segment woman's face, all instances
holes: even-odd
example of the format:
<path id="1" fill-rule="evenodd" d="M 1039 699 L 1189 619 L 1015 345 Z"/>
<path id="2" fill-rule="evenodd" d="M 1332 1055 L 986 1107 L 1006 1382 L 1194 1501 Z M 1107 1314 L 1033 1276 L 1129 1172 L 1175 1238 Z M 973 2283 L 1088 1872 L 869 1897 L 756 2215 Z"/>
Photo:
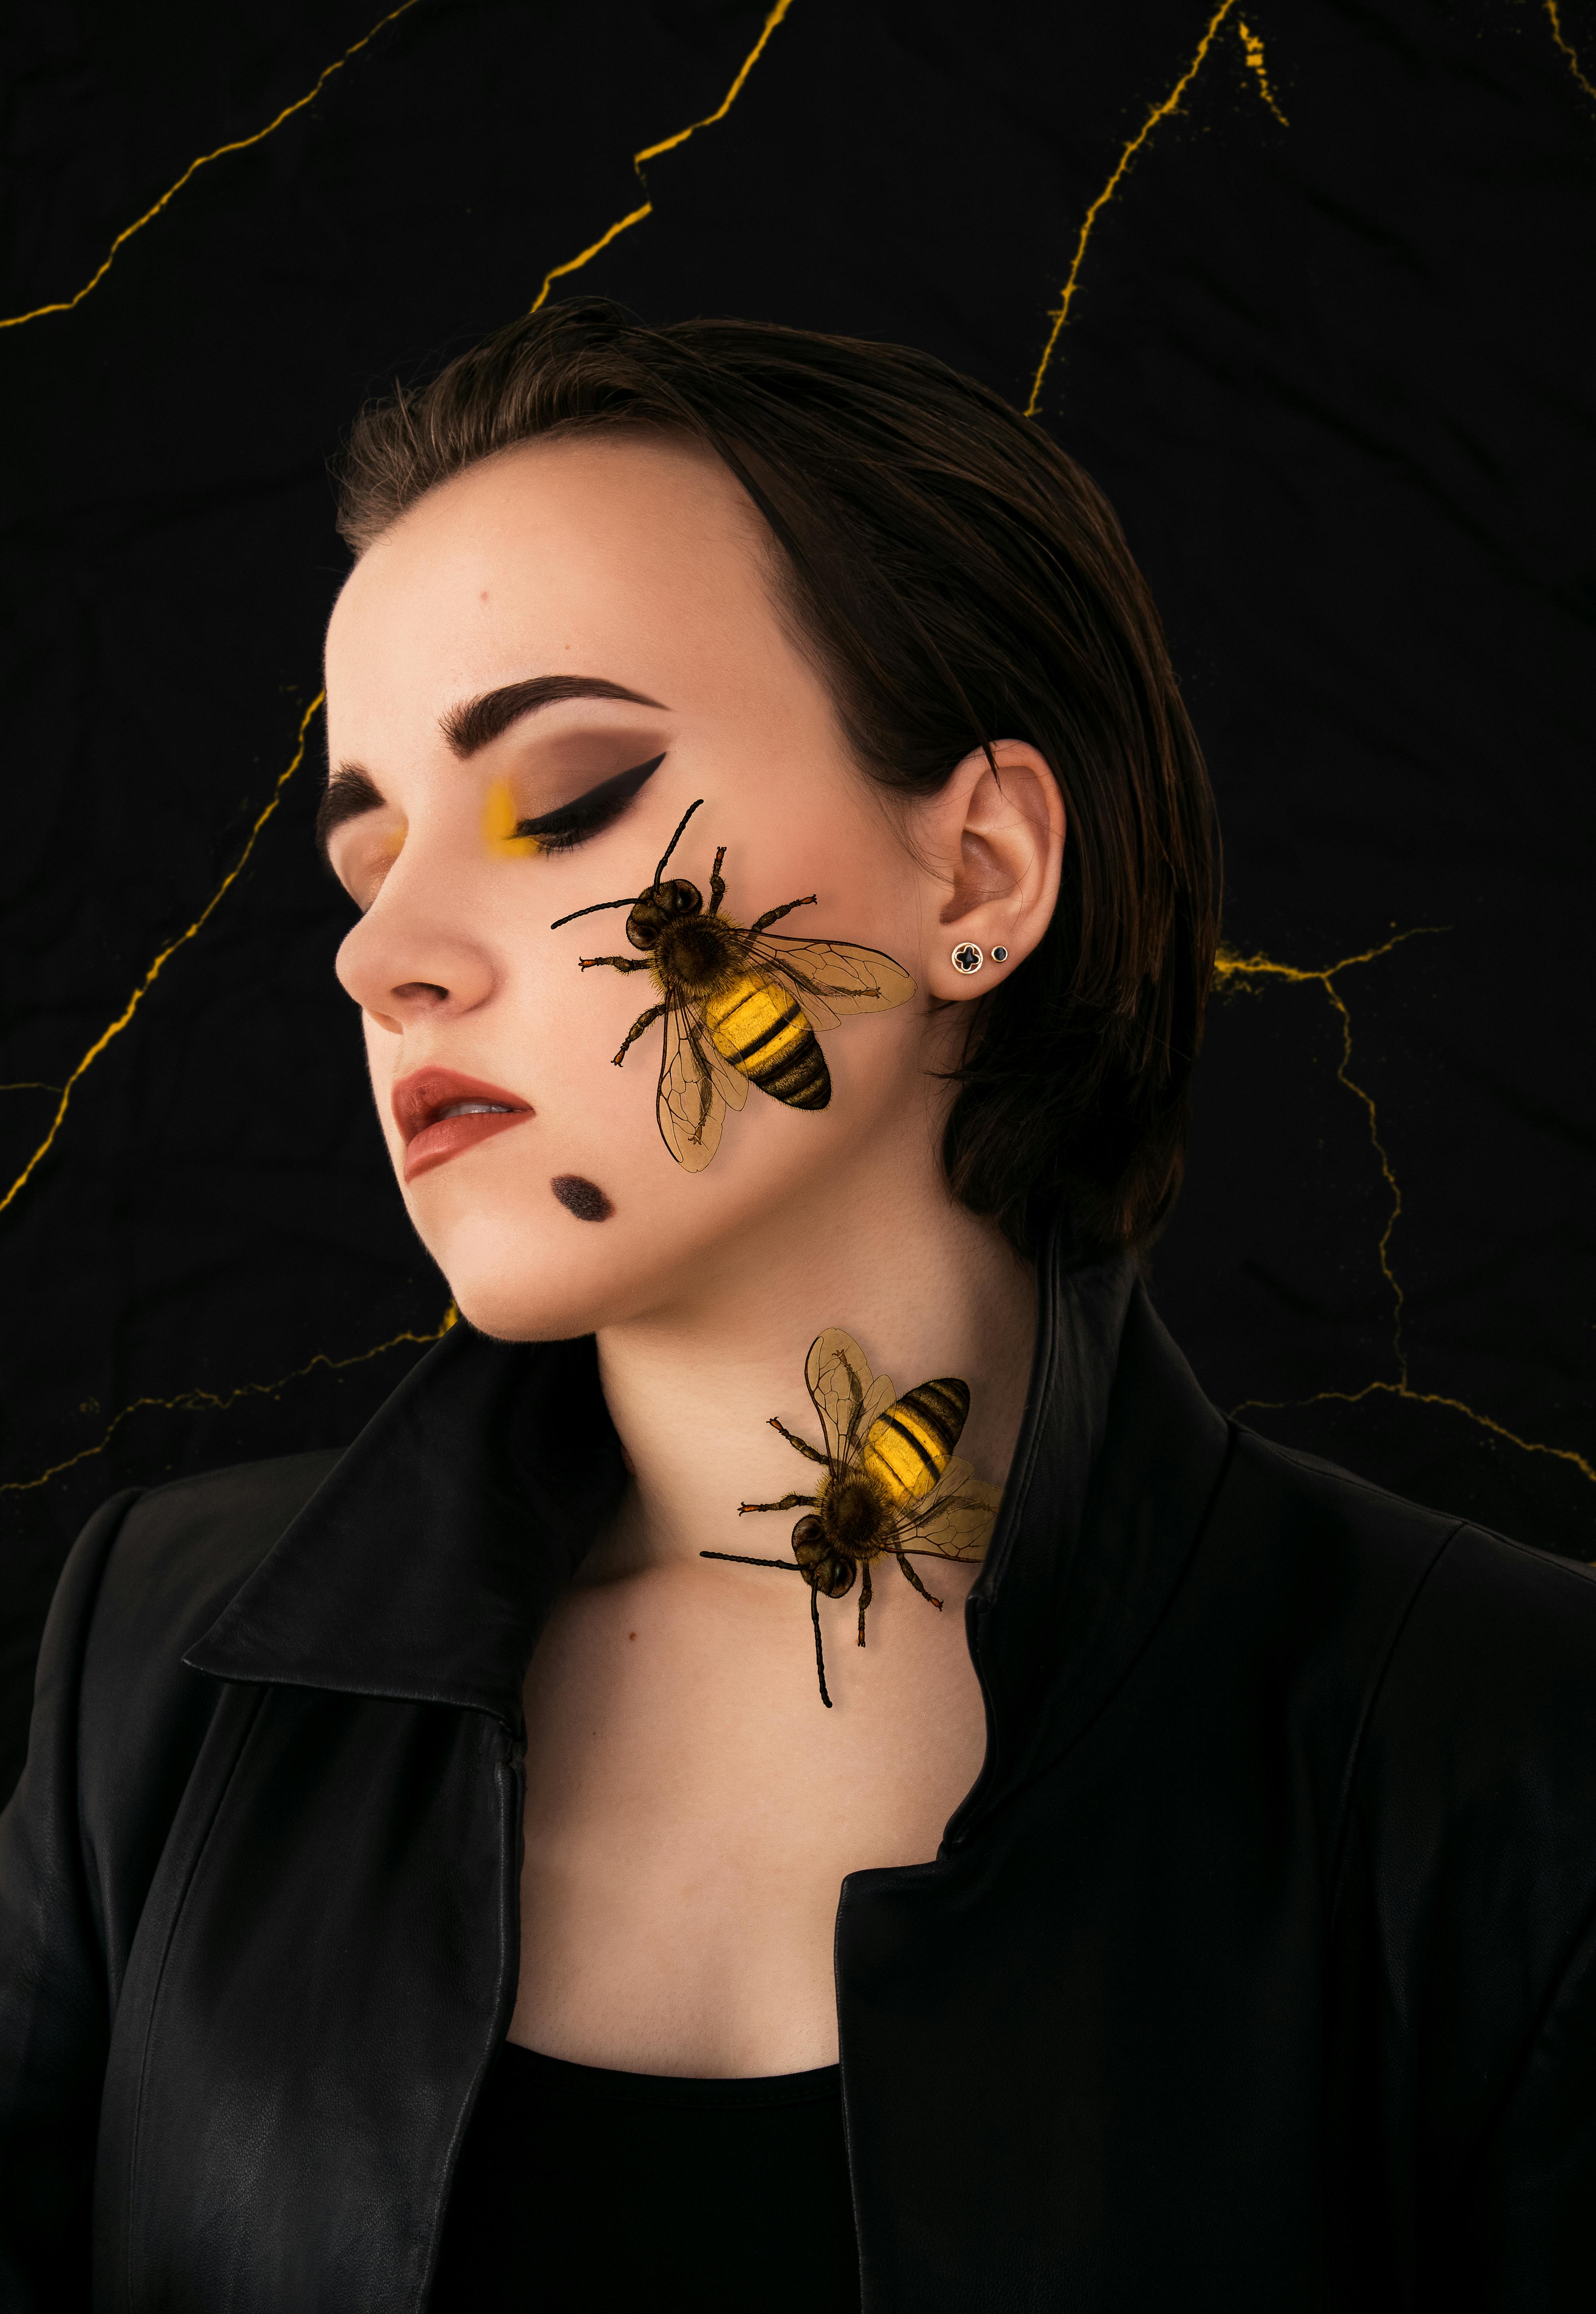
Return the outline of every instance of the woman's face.
<path id="1" fill-rule="evenodd" d="M 507 1338 L 566 1336 L 662 1309 L 745 1266 L 757 1241 L 881 1191 L 882 1152 L 933 1165 L 942 1089 L 928 1073 L 927 962 L 943 893 L 916 863 L 882 800 L 852 764 L 824 684 L 792 640 L 773 603 L 757 517 L 735 481 L 707 453 L 659 437 L 590 437 L 530 445 L 479 465 L 424 498 L 372 546 L 350 576 L 333 614 L 326 652 L 332 865 L 364 913 L 339 950 L 339 976 L 362 1010 L 376 1103 L 411 1217 L 471 1321 Z M 725 914 L 735 924 L 815 893 L 779 930 L 882 949 L 908 969 L 921 992 L 894 1010 L 847 1020 L 821 1040 L 833 1090 L 824 1109 L 799 1111 L 752 1088 L 704 1170 L 683 1170 L 655 1123 L 663 1027 L 657 1020 L 612 1064 L 632 1023 L 660 999 L 648 970 L 580 969 L 580 958 L 642 956 L 627 942 L 623 906 L 551 930 L 569 912 L 643 893 L 683 817 L 700 798 L 666 872 L 692 881 L 709 905 L 714 853 L 724 845 Z"/>

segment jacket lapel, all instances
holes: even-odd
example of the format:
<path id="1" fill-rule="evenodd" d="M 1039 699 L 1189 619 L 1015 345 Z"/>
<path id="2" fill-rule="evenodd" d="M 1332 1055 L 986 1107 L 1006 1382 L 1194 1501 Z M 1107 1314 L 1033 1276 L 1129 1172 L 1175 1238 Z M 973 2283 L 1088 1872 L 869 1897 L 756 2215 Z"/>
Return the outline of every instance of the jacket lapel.
<path id="1" fill-rule="evenodd" d="M 192 1668 L 225 1678 L 482 1709 L 519 1730 L 522 1683 L 540 1624 L 623 1485 L 619 1444 L 604 1405 L 592 1338 L 530 1347 L 493 1342 L 459 1324 L 422 1360 L 383 1407 L 186 1660 Z"/>
<path id="2" fill-rule="evenodd" d="M 987 1697 L 990 1745 L 981 1778 L 948 1827 L 949 1841 L 964 1840 L 1005 1797 L 1075 1741 L 1106 1702 L 1150 1637 L 1183 1573 L 1228 1453 L 1230 1426 L 1206 1400 L 1152 1309 L 1131 1256 L 1074 1267 L 1056 1240 L 1042 1262 L 1036 1342 L 1027 1409 L 988 1562 L 966 1604 L 970 1647 Z"/>

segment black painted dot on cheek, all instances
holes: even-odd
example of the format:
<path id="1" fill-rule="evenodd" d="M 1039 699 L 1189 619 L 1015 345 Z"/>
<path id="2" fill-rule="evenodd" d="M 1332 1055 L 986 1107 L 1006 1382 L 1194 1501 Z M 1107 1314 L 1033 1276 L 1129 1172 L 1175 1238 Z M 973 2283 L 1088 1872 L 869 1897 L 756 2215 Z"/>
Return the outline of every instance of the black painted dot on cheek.
<path id="1" fill-rule="evenodd" d="M 594 1182 L 578 1175 L 561 1175 L 551 1179 L 551 1187 L 557 1200 L 577 1218 L 592 1222 L 601 1222 L 612 1216 L 614 1209 L 605 1193 Z"/>

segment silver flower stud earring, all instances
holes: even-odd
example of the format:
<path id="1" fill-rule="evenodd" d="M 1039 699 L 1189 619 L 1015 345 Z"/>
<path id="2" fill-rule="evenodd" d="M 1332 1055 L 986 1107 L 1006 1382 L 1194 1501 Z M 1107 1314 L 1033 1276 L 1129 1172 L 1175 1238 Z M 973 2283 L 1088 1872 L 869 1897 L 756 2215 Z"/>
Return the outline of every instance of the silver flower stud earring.
<path id="1" fill-rule="evenodd" d="M 972 942 L 961 942 L 953 949 L 950 960 L 955 970 L 963 975 L 973 975 L 981 969 L 983 960 L 983 952 L 980 947 Z"/>

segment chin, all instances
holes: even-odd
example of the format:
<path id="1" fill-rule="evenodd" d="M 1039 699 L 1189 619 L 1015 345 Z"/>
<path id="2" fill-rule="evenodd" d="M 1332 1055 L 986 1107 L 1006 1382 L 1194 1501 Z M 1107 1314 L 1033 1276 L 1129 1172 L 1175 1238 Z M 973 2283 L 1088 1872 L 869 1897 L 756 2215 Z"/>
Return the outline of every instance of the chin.
<path id="1" fill-rule="evenodd" d="M 535 1124 L 502 1135 L 424 1173 L 404 1188 L 412 1223 L 446 1279 L 458 1311 L 475 1330 L 506 1342 L 566 1338 L 591 1332 L 612 1312 L 647 1252 L 630 1206 L 630 1182 L 617 1187 L 613 1160 L 601 1187 L 592 1163 L 582 1172 L 552 1170 L 552 1155 Z"/>
<path id="2" fill-rule="evenodd" d="M 626 1285 L 624 1250 L 606 1244 L 563 1242 L 558 1222 L 533 1226 L 523 1215 L 517 1226 L 483 1215 L 479 1222 L 448 1231 L 444 1241 L 429 1246 L 444 1272 L 459 1312 L 477 1331 L 503 1341 L 533 1341 L 566 1338 L 589 1333 L 613 1315 Z"/>
<path id="3" fill-rule="evenodd" d="M 447 1281 L 460 1314 L 477 1330 L 498 1340 L 528 1342 L 574 1338 L 623 1320 L 670 1296 L 682 1254 L 666 1241 L 666 1233 L 633 1207 L 595 1223 L 564 1212 L 546 1191 L 538 1212 L 500 1206 L 452 1216 L 449 1227 L 421 1232 Z"/>
<path id="4" fill-rule="evenodd" d="M 736 1141 L 716 1154 L 713 1173 L 689 1174 L 672 1164 L 656 1143 L 651 1117 L 631 1146 L 603 1146 L 592 1134 L 506 1133 L 417 1179 L 406 1191 L 412 1222 L 446 1279 L 460 1313 L 475 1329 L 498 1340 L 526 1342 L 569 1338 L 692 1303 L 722 1281 L 729 1248 L 745 1269 L 763 1235 L 774 1253 L 790 1232 L 796 1210 L 811 1206 L 823 1187 L 829 1200 L 858 1136 L 798 1121 L 768 1105 L 771 1114 L 738 1117 Z"/>

